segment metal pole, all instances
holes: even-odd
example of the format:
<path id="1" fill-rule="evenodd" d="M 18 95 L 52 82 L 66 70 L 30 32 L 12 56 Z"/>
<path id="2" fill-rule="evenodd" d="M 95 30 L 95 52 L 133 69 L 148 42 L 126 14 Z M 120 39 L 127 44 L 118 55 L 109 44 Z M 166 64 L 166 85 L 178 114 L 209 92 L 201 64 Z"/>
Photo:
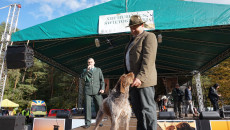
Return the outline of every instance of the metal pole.
<path id="1" fill-rule="evenodd" d="M 1 41 L 2 43 L 1 42 L 0 59 L 0 68 L 1 66 L 0 75 L 0 107 L 1 109 L 1 103 L 4 95 L 4 91 L 7 77 L 7 68 L 5 64 L 5 60 L 7 51 L 7 47 L 10 41 L 12 32 L 15 32 L 16 30 L 17 23 L 19 12 L 19 11 L 21 7 L 17 6 L 17 4 L 11 4 L 10 6 L 8 15 L 7 20 L 5 27 L 4 33 L 3 33 Z"/>

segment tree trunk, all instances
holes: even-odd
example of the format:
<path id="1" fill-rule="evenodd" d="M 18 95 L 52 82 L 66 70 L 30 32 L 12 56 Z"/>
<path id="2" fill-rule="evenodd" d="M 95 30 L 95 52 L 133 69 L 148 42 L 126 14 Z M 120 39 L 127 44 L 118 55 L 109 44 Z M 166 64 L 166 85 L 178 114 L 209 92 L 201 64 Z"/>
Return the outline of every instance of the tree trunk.
<path id="1" fill-rule="evenodd" d="M 81 78 L 75 77 L 74 79 L 75 83 L 74 81 L 76 88 L 76 93 L 79 93 L 79 79 Z M 78 97 L 77 95 L 76 102 L 76 108 L 78 108 Z"/>
<path id="2" fill-rule="evenodd" d="M 53 92 L 53 79 L 54 67 L 51 67 L 50 80 L 51 91 L 50 96 L 52 100 Z"/>
<path id="3" fill-rule="evenodd" d="M 25 76 L 26 74 L 26 69 L 27 71 L 26 67 L 22 78 L 22 83 L 24 83 Z"/>
<path id="4" fill-rule="evenodd" d="M 18 82 L 19 76 L 19 74 L 18 74 L 15 80 L 14 89 L 16 89 L 16 86 Z"/>

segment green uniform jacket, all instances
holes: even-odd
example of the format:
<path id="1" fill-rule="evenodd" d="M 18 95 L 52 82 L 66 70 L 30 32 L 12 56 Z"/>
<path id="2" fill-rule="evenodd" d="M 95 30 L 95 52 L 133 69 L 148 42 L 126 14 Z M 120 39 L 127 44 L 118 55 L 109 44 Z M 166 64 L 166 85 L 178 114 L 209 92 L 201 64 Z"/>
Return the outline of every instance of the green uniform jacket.
<path id="1" fill-rule="evenodd" d="M 104 90 L 105 88 L 104 78 L 102 72 L 100 68 L 96 67 L 94 67 L 93 70 L 87 71 L 87 69 L 84 69 L 82 75 L 81 73 L 81 78 L 83 78 L 85 82 L 85 86 L 84 88 L 85 94 L 90 95 L 95 95 L 99 93 L 99 90 Z"/>

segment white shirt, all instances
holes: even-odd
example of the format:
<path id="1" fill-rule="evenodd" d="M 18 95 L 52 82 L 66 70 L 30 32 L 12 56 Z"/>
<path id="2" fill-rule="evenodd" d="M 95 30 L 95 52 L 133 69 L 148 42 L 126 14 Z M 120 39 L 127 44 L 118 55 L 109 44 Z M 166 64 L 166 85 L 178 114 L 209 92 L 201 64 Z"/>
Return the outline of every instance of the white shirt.
<path id="1" fill-rule="evenodd" d="M 128 49 L 126 53 L 126 65 L 127 71 L 130 71 L 130 61 L 129 63 L 130 59 L 129 54 L 131 47 L 132 46 L 134 42 L 132 42 L 128 47 Z"/>
<path id="2" fill-rule="evenodd" d="M 134 40 L 132 42 L 128 47 L 128 49 L 126 53 L 126 66 L 128 73 L 130 70 L 130 64 L 129 59 L 130 61 L 129 54 L 130 50 L 132 45 L 133 45 L 134 41 L 133 43 Z M 142 32 L 136 36 L 133 36 L 133 40 L 134 39 L 136 39 L 134 38 L 142 34 L 144 31 Z"/>

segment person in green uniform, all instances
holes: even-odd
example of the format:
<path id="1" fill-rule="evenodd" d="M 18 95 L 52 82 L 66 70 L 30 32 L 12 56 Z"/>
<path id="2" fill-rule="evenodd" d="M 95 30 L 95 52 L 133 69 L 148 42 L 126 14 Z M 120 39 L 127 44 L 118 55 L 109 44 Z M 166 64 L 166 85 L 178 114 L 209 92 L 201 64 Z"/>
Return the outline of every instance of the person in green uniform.
<path id="1" fill-rule="evenodd" d="M 83 69 L 81 76 L 85 82 L 84 92 L 85 96 L 85 126 L 82 127 L 87 128 L 89 128 L 91 124 L 91 115 L 92 117 L 91 110 L 91 102 L 93 99 L 93 101 L 95 105 L 95 109 L 96 113 L 98 112 L 100 105 L 101 107 L 102 101 L 102 95 L 100 94 L 104 93 L 105 87 L 104 79 L 103 74 L 100 68 L 94 66 L 95 64 L 95 62 L 93 58 L 90 58 L 86 61 L 88 61 L 88 65 L 86 69 Z"/>

